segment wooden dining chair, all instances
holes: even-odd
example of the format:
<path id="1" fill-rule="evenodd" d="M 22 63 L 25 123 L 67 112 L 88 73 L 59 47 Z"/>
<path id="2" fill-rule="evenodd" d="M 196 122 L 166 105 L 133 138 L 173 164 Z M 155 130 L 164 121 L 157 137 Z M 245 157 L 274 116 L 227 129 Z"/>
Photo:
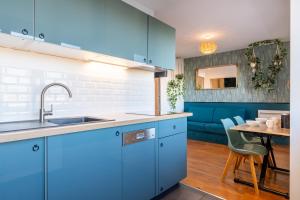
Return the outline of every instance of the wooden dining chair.
<path id="1" fill-rule="evenodd" d="M 242 159 L 249 160 L 250 168 L 251 170 L 252 180 L 256 194 L 259 194 L 259 190 L 257 180 L 255 167 L 254 162 L 255 161 L 259 162 L 261 156 L 263 156 L 267 154 L 267 149 L 263 146 L 259 144 L 249 143 L 245 142 L 241 135 L 238 131 L 233 130 L 229 129 L 235 126 L 235 125 L 231 119 L 227 118 L 228 119 L 223 119 L 221 120 L 227 135 L 228 141 L 228 147 L 230 151 L 227 161 L 222 174 L 221 180 L 224 181 L 230 167 L 234 164 L 235 164 L 234 169 L 237 170 Z M 234 163 L 235 159 L 239 161 L 239 162 Z"/>

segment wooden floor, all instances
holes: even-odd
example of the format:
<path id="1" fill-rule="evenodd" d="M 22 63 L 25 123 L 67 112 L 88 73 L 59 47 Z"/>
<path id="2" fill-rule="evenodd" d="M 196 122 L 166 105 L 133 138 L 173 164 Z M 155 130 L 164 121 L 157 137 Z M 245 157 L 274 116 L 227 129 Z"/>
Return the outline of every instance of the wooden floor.
<path id="1" fill-rule="evenodd" d="M 239 184 L 233 182 L 234 174 L 229 172 L 224 182 L 221 182 L 220 178 L 227 158 L 229 153 L 227 146 L 216 144 L 190 140 L 188 142 L 188 177 L 181 182 L 183 183 L 221 197 L 228 200 L 284 200 L 285 198 L 266 192 L 260 192 L 260 196 L 256 196 L 253 188 Z M 266 179 L 267 186 L 271 186 L 282 191 L 287 192 L 289 187 L 289 176 L 279 172 L 272 172 Z M 274 146 L 276 160 L 279 167 L 285 168 L 289 168 L 289 146 Z M 248 181 L 251 181 L 251 177 L 249 165 L 246 161 L 236 175 Z M 258 170 L 256 174 L 259 174 Z"/>

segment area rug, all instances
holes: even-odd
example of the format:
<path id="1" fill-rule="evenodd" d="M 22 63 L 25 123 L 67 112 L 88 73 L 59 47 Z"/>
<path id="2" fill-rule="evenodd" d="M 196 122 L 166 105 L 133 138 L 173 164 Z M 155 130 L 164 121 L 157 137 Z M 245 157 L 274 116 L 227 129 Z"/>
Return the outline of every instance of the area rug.
<path id="1" fill-rule="evenodd" d="M 153 200 L 224 200 L 224 199 L 205 192 L 195 188 L 193 188 L 183 184 L 178 184 L 176 185 Z"/>

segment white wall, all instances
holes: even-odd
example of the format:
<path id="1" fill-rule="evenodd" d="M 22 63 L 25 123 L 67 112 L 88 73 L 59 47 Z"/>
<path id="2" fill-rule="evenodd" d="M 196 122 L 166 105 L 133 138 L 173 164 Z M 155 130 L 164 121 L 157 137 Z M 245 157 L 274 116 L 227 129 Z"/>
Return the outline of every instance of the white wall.
<path id="1" fill-rule="evenodd" d="M 299 91 L 300 81 L 299 77 L 300 71 L 300 21 L 299 23 L 300 17 L 300 0 L 291 0 L 291 131 L 292 129 L 291 136 L 291 140 L 290 144 L 291 160 L 290 166 L 291 170 L 290 179 L 290 189 L 291 195 L 290 193 L 291 200 L 299 200 L 300 198 L 300 144 L 299 146 L 300 138 L 300 89 Z"/>
<path id="2" fill-rule="evenodd" d="M 66 92 L 61 88 L 57 87 L 49 90 L 46 95 L 46 109 L 48 109 L 50 104 L 54 105 L 54 117 L 82 115 L 100 115 L 110 113 L 140 112 L 150 114 L 154 114 L 154 83 L 153 72 L 129 69 L 122 67 L 99 63 L 91 63 L 45 55 L 15 50 L 4 48 L 0 48 L 0 121 L 25 120 L 34 119 L 38 119 L 38 113 L 40 105 L 40 94 L 43 87 L 47 84 L 54 82 L 60 82 L 68 85 L 73 93 L 73 98 L 69 99 Z"/>
<path id="3" fill-rule="evenodd" d="M 176 69 L 173 71 L 168 71 L 168 77 L 165 77 L 161 78 L 161 92 L 160 96 L 161 100 L 161 114 L 166 114 L 172 111 L 171 110 L 168 100 L 167 93 L 167 85 L 170 80 L 174 79 L 177 74 L 183 74 L 184 72 L 184 63 L 183 59 L 176 59 Z M 177 101 L 176 110 L 176 112 L 183 112 L 184 108 L 184 100 L 185 99 L 181 98 Z"/>

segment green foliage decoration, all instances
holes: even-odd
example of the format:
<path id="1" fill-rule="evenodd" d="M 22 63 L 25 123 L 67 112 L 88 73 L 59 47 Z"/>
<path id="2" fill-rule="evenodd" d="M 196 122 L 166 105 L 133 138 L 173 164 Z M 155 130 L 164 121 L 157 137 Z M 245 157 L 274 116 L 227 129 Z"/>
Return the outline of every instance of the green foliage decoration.
<path id="1" fill-rule="evenodd" d="M 173 113 L 174 112 L 175 112 L 177 100 L 181 97 L 183 97 L 184 93 L 184 78 L 183 74 L 179 74 L 175 76 L 175 79 L 170 80 L 168 83 L 167 90 L 167 94 L 169 103 Z"/>
<path id="2" fill-rule="evenodd" d="M 280 72 L 284 65 L 284 61 L 287 55 L 287 49 L 284 47 L 282 42 L 278 39 L 273 39 L 275 40 L 266 40 L 257 42 L 250 44 L 246 50 L 245 54 L 248 60 L 248 65 L 252 68 L 253 72 L 252 82 L 255 89 L 265 89 L 269 92 L 272 91 L 275 83 L 276 78 L 279 72 Z M 262 60 L 258 57 L 255 54 L 255 48 L 263 46 L 267 46 L 265 45 L 276 45 L 276 51 L 271 63 L 267 66 L 262 66 Z"/>

